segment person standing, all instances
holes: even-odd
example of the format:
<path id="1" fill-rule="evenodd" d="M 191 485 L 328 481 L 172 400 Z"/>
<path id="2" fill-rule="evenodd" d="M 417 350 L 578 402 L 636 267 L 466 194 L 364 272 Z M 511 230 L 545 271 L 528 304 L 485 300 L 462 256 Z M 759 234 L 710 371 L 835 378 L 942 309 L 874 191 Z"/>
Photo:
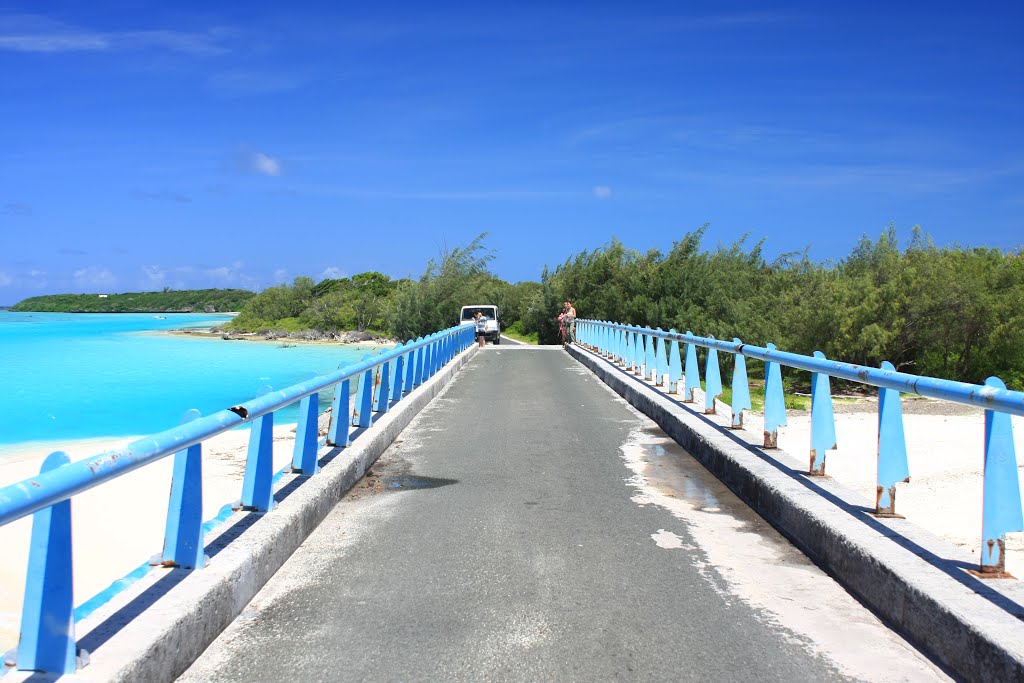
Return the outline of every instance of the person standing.
<path id="1" fill-rule="evenodd" d="M 576 341 L 575 335 L 576 315 L 576 310 L 570 301 L 566 301 L 564 304 L 564 308 L 565 322 L 567 334 L 567 343 L 575 343 Z"/>
<path id="2" fill-rule="evenodd" d="M 479 348 L 483 348 L 485 345 L 486 338 L 485 335 L 485 323 L 486 319 L 481 311 L 477 311 L 474 317 L 474 321 Z"/>

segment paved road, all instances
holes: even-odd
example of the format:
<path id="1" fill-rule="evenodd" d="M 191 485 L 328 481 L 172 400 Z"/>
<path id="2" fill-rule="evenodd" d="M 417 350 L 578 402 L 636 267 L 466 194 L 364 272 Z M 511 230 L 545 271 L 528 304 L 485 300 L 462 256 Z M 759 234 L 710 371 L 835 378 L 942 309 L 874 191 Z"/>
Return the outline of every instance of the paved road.
<path id="1" fill-rule="evenodd" d="M 501 346 L 484 349 L 378 461 L 372 474 L 352 491 L 233 624 L 183 677 L 184 681 L 489 680 L 940 680 L 942 674 L 804 558 L 649 422 L 557 348 Z"/>

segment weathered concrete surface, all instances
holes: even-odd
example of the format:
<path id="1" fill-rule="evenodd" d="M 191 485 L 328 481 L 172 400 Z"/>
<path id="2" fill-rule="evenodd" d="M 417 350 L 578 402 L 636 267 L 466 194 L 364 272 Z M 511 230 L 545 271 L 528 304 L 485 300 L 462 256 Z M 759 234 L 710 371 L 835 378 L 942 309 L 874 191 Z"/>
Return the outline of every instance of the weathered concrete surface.
<path id="1" fill-rule="evenodd" d="M 1016 580 L 979 580 L 965 571 L 976 566 L 969 554 L 904 520 L 874 518 L 870 502 L 831 480 L 805 476 L 806 458 L 796 459 L 780 451 L 764 450 L 745 440 L 744 433 L 728 429 L 724 420 L 702 415 L 582 347 L 573 347 L 570 352 L 610 387 L 656 423 L 765 518 L 878 613 L 964 679 L 982 681 L 1024 680 L 1024 587 Z"/>
<path id="2" fill-rule="evenodd" d="M 943 674 L 888 629 L 664 435 L 559 348 L 487 346 L 414 422 L 234 622 L 181 679 L 185 681 L 364 680 L 815 680 L 943 680 Z"/>
<path id="3" fill-rule="evenodd" d="M 479 350 L 472 346 L 382 415 L 346 449 L 321 449 L 321 472 L 313 477 L 284 476 L 275 487 L 276 508 L 269 514 L 237 512 L 206 538 L 210 563 L 200 571 L 157 568 L 77 625 L 78 645 L 91 653 L 91 663 L 74 676 L 77 681 L 172 681 L 189 666 L 248 603 L 417 414 L 423 409 Z M 12 671 L 3 681 L 44 680 L 34 674 Z M 291 440 L 280 446 L 291 449 Z"/>

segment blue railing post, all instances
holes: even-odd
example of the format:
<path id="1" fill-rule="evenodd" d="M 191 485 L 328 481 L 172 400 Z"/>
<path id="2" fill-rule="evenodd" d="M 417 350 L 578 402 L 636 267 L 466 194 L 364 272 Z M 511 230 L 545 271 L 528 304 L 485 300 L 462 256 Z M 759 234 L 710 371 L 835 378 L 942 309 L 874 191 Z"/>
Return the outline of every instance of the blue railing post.
<path id="1" fill-rule="evenodd" d="M 909 482 L 910 477 L 901 405 L 900 392 L 895 389 L 879 388 L 877 484 L 876 489 L 876 515 L 890 517 L 897 516 L 895 509 L 896 484 L 900 482 Z M 887 360 L 880 365 L 882 370 L 895 371 L 895 367 Z"/>
<path id="2" fill-rule="evenodd" d="M 707 357 L 705 375 L 705 414 L 716 414 L 715 397 L 722 395 L 723 391 L 719 364 L 717 354 L 717 350 L 709 347 Z"/>
<path id="3" fill-rule="evenodd" d="M 837 447 L 835 426 L 829 377 L 826 373 L 814 372 L 812 376 L 811 389 L 812 393 L 811 404 L 811 438 L 809 475 L 824 476 L 825 472 L 825 458 L 827 450 L 833 450 Z M 813 357 L 824 360 L 825 356 L 821 351 L 815 351 Z"/>
<path id="4" fill-rule="evenodd" d="M 300 400 L 296 434 L 293 450 L 292 471 L 297 474 L 312 475 L 318 473 L 319 427 L 318 423 L 319 411 L 319 394 L 313 394 Z"/>
<path id="5" fill-rule="evenodd" d="M 634 331 L 633 338 L 633 362 L 632 373 L 636 376 L 640 376 L 642 373 L 642 368 L 644 360 L 644 350 L 642 336 L 639 331 Z"/>
<path id="6" fill-rule="evenodd" d="M 627 329 L 624 333 L 624 367 L 627 371 L 632 372 L 634 360 L 633 353 L 633 347 L 631 334 Z"/>
<path id="7" fill-rule="evenodd" d="M 386 361 L 378 368 L 377 379 L 377 385 L 375 389 L 374 412 L 387 413 L 389 408 L 390 391 L 391 363 Z"/>
<path id="8" fill-rule="evenodd" d="M 350 380 L 346 379 L 336 385 L 332 403 L 332 415 L 327 440 L 328 445 L 342 447 L 347 447 L 350 443 L 350 427 L 351 423 L 350 406 Z"/>
<path id="9" fill-rule="evenodd" d="M 251 425 L 240 509 L 267 513 L 273 509 L 272 481 L 273 477 L 273 437 L 274 413 L 270 412 L 256 419 Z M 271 391 L 268 386 L 261 394 Z"/>
<path id="10" fill-rule="evenodd" d="M 421 384 L 427 381 L 431 376 L 432 358 L 432 343 L 433 335 L 428 335 L 425 339 L 426 343 L 423 347 L 423 359 L 420 378 L 420 382 Z"/>
<path id="11" fill-rule="evenodd" d="M 394 366 L 394 379 L 392 387 L 392 395 L 391 400 L 397 402 L 403 398 L 403 392 L 405 381 L 405 367 L 407 352 L 397 357 Z M 399 343 L 396 347 L 396 349 L 404 348 L 405 344 Z"/>
<path id="12" fill-rule="evenodd" d="M 374 390 L 376 382 L 375 377 L 378 365 L 365 370 L 362 374 L 362 378 L 358 382 L 354 409 L 352 416 L 352 426 L 366 428 L 372 426 L 373 419 L 372 415 Z M 371 359 L 371 355 L 364 355 L 363 360 Z"/>
<path id="13" fill-rule="evenodd" d="M 21 634 L 16 657 L 17 670 L 62 674 L 74 673 L 76 669 L 76 650 L 73 613 L 71 501 L 65 500 L 34 513 L 26 585 L 21 623 Z M 57 451 L 47 456 L 40 469 L 41 473 L 52 471 L 70 462 L 70 458 L 63 452 Z"/>
<path id="14" fill-rule="evenodd" d="M 665 375 L 667 375 L 667 353 L 665 341 L 663 337 L 658 336 L 654 337 L 655 347 L 655 386 L 663 386 L 666 380 Z M 663 330 L 659 326 L 656 331 L 661 334 Z"/>
<path id="15" fill-rule="evenodd" d="M 657 361 L 655 349 L 655 337 L 651 334 L 645 334 L 644 379 L 651 380 L 656 377 L 657 371 Z M 644 328 L 650 331 L 650 327 Z"/>
<path id="16" fill-rule="evenodd" d="M 732 419 L 731 428 L 740 430 L 743 426 L 743 410 L 752 410 L 748 381 L 745 364 L 745 359 L 741 352 L 734 355 L 734 365 L 732 381 Z M 733 342 L 738 345 L 742 343 L 740 339 L 734 337 Z"/>
<path id="17" fill-rule="evenodd" d="M 405 354 L 407 359 L 406 364 L 406 371 L 404 391 L 408 393 L 412 392 L 415 387 L 416 367 L 416 363 L 419 351 L 417 348 Z M 411 345 L 415 343 L 412 339 L 406 345 Z"/>
<path id="18" fill-rule="evenodd" d="M 205 563 L 202 517 L 203 490 L 201 444 L 196 444 L 186 449 L 176 452 L 174 456 L 172 483 L 165 526 L 165 536 L 160 565 L 177 566 L 187 569 L 202 568 Z M 184 424 L 200 417 L 200 411 L 193 409 L 186 412 L 180 423 Z"/>
<path id="19" fill-rule="evenodd" d="M 985 437 L 982 544 L 980 569 L 983 574 L 1005 575 L 1005 534 L 1024 530 L 1018 474 L 1011 418 L 1009 414 L 986 409 L 985 414 Z M 1004 391 L 1007 387 L 998 377 L 988 377 L 984 387 Z"/>
<path id="20" fill-rule="evenodd" d="M 622 367 L 627 367 L 627 359 L 629 352 L 629 345 L 628 332 L 625 330 L 621 330 L 619 334 L 619 359 L 620 357 L 619 365 Z"/>
<path id="21" fill-rule="evenodd" d="M 764 417 L 764 448 L 777 448 L 778 428 L 787 425 L 784 391 L 781 373 L 781 367 L 778 362 L 766 361 L 765 368 Z M 771 351 L 776 350 L 776 346 L 769 342 L 765 347 Z"/>
<path id="22" fill-rule="evenodd" d="M 668 394 L 679 394 L 679 384 L 682 378 L 682 368 L 680 356 L 679 340 L 673 339 L 669 346 L 669 385 Z M 674 329 L 670 329 L 670 334 L 677 334 Z"/>
<path id="23" fill-rule="evenodd" d="M 700 389 L 700 382 L 699 367 L 695 344 L 691 342 L 686 345 L 685 380 L 685 390 L 684 403 L 691 403 L 695 402 L 695 391 Z M 691 331 L 687 330 L 686 335 L 693 336 Z"/>

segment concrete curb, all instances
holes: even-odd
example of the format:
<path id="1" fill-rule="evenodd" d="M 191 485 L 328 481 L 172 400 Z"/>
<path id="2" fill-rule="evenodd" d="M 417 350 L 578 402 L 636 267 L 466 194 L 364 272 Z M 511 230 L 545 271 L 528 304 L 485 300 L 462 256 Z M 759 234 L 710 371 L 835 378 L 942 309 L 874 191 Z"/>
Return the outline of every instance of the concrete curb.
<path id="1" fill-rule="evenodd" d="M 240 612 L 410 422 L 440 392 L 478 349 L 474 346 L 458 355 L 437 374 L 382 415 L 347 448 L 325 448 L 320 451 L 322 470 L 314 477 L 285 475 L 275 488 L 275 509 L 269 514 L 237 512 L 206 539 L 211 562 L 199 572 L 157 568 L 76 626 L 79 646 L 91 652 L 91 663 L 73 677 L 79 681 L 171 681 L 184 672 Z M 45 680 L 36 673 L 10 672 L 5 681 Z"/>
<path id="2" fill-rule="evenodd" d="M 763 517 L 868 606 L 959 677 L 966 680 L 989 681 L 1024 680 L 1024 584 L 1015 580 L 979 580 L 965 571 L 976 564 L 969 554 L 903 519 L 879 519 L 870 514 L 869 501 L 830 479 L 811 478 L 800 470 L 800 461 L 781 451 L 766 451 L 711 417 L 699 413 L 601 357 L 575 345 L 568 352 L 626 400 L 649 417 Z"/>

